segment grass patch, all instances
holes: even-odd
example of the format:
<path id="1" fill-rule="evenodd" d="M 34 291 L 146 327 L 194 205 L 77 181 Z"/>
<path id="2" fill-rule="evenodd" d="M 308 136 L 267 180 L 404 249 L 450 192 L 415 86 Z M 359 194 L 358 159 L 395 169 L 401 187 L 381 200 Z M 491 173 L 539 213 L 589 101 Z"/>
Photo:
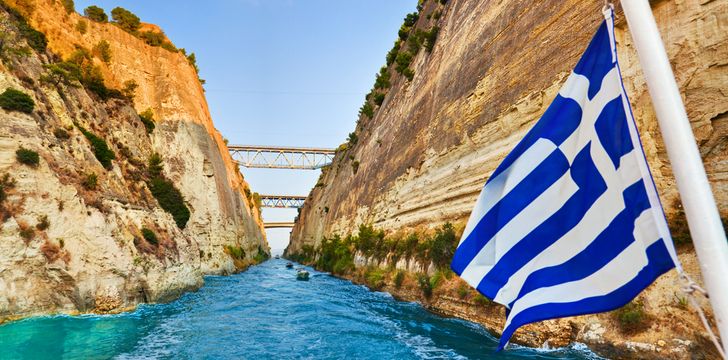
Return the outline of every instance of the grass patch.
<path id="1" fill-rule="evenodd" d="M 433 290 L 433 288 L 430 277 L 426 274 L 418 274 L 417 276 L 418 284 L 424 296 L 428 298 L 432 296 Z"/>
<path id="2" fill-rule="evenodd" d="M 385 272 L 378 268 L 368 268 L 365 273 L 365 279 L 368 285 L 373 289 L 378 290 L 384 287 L 385 283 L 384 279 L 385 277 Z"/>
<path id="3" fill-rule="evenodd" d="M 81 183 L 81 184 L 85 189 L 90 190 L 94 190 L 97 188 L 98 182 L 98 176 L 94 173 L 90 173 L 85 176 L 85 177 Z"/>
<path id="4" fill-rule="evenodd" d="M 139 117 L 143 124 L 146 130 L 147 134 L 151 134 L 155 128 L 155 123 L 152 110 L 149 108 L 139 114 Z"/>
<path id="5" fill-rule="evenodd" d="M 403 283 L 406 275 L 404 271 L 402 270 L 398 270 L 395 275 L 393 280 L 395 288 L 397 288 L 399 289 Z"/>
<path id="6" fill-rule="evenodd" d="M 644 303 L 640 300 L 634 300 L 631 302 L 613 312 L 615 318 L 620 330 L 624 333 L 637 333 L 646 330 L 650 325 L 650 319 L 644 309 Z"/>

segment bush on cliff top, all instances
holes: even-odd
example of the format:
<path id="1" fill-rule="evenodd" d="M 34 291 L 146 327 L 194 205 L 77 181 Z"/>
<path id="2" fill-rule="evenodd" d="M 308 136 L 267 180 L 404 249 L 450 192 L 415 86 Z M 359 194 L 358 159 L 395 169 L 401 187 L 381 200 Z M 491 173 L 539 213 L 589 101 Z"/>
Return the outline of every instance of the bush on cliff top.
<path id="1" fill-rule="evenodd" d="M 104 23 L 108 21 L 108 16 L 103 9 L 97 6 L 93 5 L 84 9 L 84 15 L 93 21 L 98 22 Z"/>
<path id="2" fill-rule="evenodd" d="M 64 8 L 69 15 L 75 11 L 75 5 L 73 0 L 61 0 L 61 2 L 64 7 Z"/>
<path id="3" fill-rule="evenodd" d="M 0 96 L 0 107 L 6 110 L 11 111 L 17 111 L 25 113 L 32 113 L 35 105 L 33 99 L 28 95 L 20 91 L 11 88 L 7 88 Z"/>
<path id="4" fill-rule="evenodd" d="M 115 7 L 111 12 L 112 18 L 115 24 L 124 30 L 130 33 L 135 34 L 138 29 L 140 28 L 141 24 L 140 18 L 128 10 L 121 7 Z"/>

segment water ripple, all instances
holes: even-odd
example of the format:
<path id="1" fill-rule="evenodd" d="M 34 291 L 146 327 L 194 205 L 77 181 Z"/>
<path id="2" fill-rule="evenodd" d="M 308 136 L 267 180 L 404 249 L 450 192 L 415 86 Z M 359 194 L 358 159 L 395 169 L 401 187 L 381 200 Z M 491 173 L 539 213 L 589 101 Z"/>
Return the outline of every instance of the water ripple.
<path id="1" fill-rule="evenodd" d="M 200 291 L 186 294 L 176 301 L 168 304 L 140 306 L 136 312 L 106 316 L 85 315 L 76 317 L 64 316 L 37 317 L 0 326 L 0 359 L 336 359 L 597 359 L 583 346 L 547 351 L 516 347 L 507 351 L 496 353 L 497 340 L 479 325 L 458 319 L 440 317 L 424 310 L 419 304 L 395 301 L 390 294 L 370 291 L 364 287 L 306 268 L 312 275 L 309 282 L 295 281 L 295 271 L 284 268 L 285 260 L 271 260 L 240 274 L 226 277 L 210 276 L 205 279 L 206 284 Z"/>

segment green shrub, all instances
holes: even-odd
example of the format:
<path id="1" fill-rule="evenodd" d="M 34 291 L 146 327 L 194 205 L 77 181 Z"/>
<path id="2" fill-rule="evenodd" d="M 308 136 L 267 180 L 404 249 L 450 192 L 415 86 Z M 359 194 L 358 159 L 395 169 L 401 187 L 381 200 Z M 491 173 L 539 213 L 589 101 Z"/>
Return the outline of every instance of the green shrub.
<path id="1" fill-rule="evenodd" d="M 138 30 L 141 25 L 140 18 L 128 10 L 121 7 L 115 7 L 111 12 L 112 18 L 114 21 L 114 23 L 124 30 L 130 33 L 134 34 Z"/>
<path id="2" fill-rule="evenodd" d="M 9 190 L 15 187 L 15 180 L 11 178 L 9 174 L 5 173 L 3 176 L 0 180 L 0 202 L 6 201 L 8 189 Z"/>
<path id="3" fill-rule="evenodd" d="M 39 52 L 45 52 L 47 45 L 47 39 L 44 33 L 38 31 L 30 25 L 22 14 L 13 8 L 7 6 L 4 2 L 0 1 L 0 7 L 9 13 L 10 17 L 15 23 L 20 34 L 27 42 L 31 48 Z"/>
<path id="4" fill-rule="evenodd" d="M 382 67 L 377 75 L 374 86 L 375 89 L 387 89 L 391 86 L 390 79 L 390 74 L 387 68 L 386 67 Z"/>
<path id="5" fill-rule="evenodd" d="M 179 228 L 184 229 L 190 217 L 190 212 L 180 191 L 176 188 L 172 182 L 160 176 L 151 179 L 148 183 L 148 185 L 152 194 L 157 200 L 160 206 L 166 211 L 171 214 Z"/>
<path id="6" fill-rule="evenodd" d="M 70 138 L 71 136 L 69 132 L 62 128 L 57 128 L 53 131 L 55 137 L 61 140 L 65 140 Z"/>
<path id="7" fill-rule="evenodd" d="M 85 20 L 81 19 L 83 20 L 79 20 L 76 25 L 76 30 L 83 35 L 87 33 L 88 25 L 88 24 Z"/>
<path id="8" fill-rule="evenodd" d="M 147 133 L 151 134 L 155 128 L 155 123 L 153 118 L 153 114 L 152 110 L 149 108 L 139 114 L 139 117 L 142 122 L 143 123 Z"/>
<path id="9" fill-rule="evenodd" d="M 358 141 L 358 136 L 355 131 L 348 134 L 347 143 L 350 144 L 356 144 Z M 347 149 L 342 149 L 342 151 L 345 151 Z M 343 145 L 339 147 L 341 149 Z"/>
<path id="10" fill-rule="evenodd" d="M 393 281 L 396 288 L 400 288 L 405 278 L 405 272 L 401 270 L 398 270 L 395 275 Z"/>
<path id="11" fill-rule="evenodd" d="M 431 297 L 433 290 L 432 283 L 431 285 L 430 277 L 426 274 L 418 274 L 417 278 L 419 286 L 424 295 L 428 298 Z"/>
<path id="12" fill-rule="evenodd" d="M 64 8 L 68 14 L 70 14 L 74 12 L 75 10 L 74 0 L 61 0 L 61 2 L 64 7 Z"/>
<path id="13" fill-rule="evenodd" d="M 486 306 L 490 304 L 491 302 L 492 301 L 481 294 L 479 292 L 473 299 L 476 305 L 482 306 Z"/>
<path id="14" fill-rule="evenodd" d="M 411 68 L 406 68 L 402 73 L 402 75 L 406 77 L 409 81 L 412 81 L 414 77 L 414 70 L 410 69 Z"/>
<path id="15" fill-rule="evenodd" d="M 32 150 L 27 149 L 20 147 L 16 152 L 16 157 L 17 161 L 21 163 L 32 167 L 36 167 L 39 163 L 39 154 Z"/>
<path id="16" fill-rule="evenodd" d="M 121 91 L 124 97 L 128 99 L 133 101 L 136 95 L 136 91 L 138 87 L 137 81 L 133 80 L 128 80 L 123 83 L 123 87 Z"/>
<path id="17" fill-rule="evenodd" d="M 392 49 L 387 53 L 386 58 L 386 65 L 388 66 L 394 63 L 399 52 L 399 49 L 401 45 L 401 41 L 397 40 L 394 45 Z"/>
<path id="18" fill-rule="evenodd" d="M 359 111 L 359 115 L 361 116 L 363 115 L 370 119 L 373 118 L 374 114 L 374 109 L 372 105 L 367 101 L 362 106 Z"/>
<path id="19" fill-rule="evenodd" d="M 49 228 L 50 224 L 50 222 L 47 215 L 43 215 L 38 218 L 38 223 L 36 224 L 36 228 L 41 231 L 43 231 Z"/>
<path id="20" fill-rule="evenodd" d="M 376 105 L 380 106 L 382 105 L 385 98 L 386 94 L 377 92 L 377 93 L 374 94 L 373 101 L 374 101 Z"/>
<path id="21" fill-rule="evenodd" d="M 97 6 L 93 5 L 84 9 L 84 15 L 93 21 L 98 22 L 104 23 L 108 21 L 108 16 L 103 9 Z"/>
<path id="22" fill-rule="evenodd" d="M 239 260 L 243 260 L 244 259 L 246 255 L 245 251 L 242 247 L 238 246 L 229 245 L 225 245 L 224 248 L 224 252 L 228 254 L 231 258 Z"/>
<path id="23" fill-rule="evenodd" d="M 440 30 L 438 26 L 433 26 L 429 31 L 425 33 L 424 42 L 425 49 L 426 49 L 428 53 L 432 51 L 434 47 L 436 40 Z"/>
<path id="24" fill-rule="evenodd" d="M 77 126 L 82 133 L 90 142 L 95 156 L 102 166 L 108 170 L 112 168 L 112 160 L 116 159 L 115 154 L 109 147 L 105 140 L 88 131 L 84 128 L 80 126 Z"/>
<path id="25" fill-rule="evenodd" d="M 102 40 L 93 47 L 92 52 L 100 59 L 106 64 L 110 63 L 111 59 L 111 50 L 109 42 L 105 40 Z"/>
<path id="26" fill-rule="evenodd" d="M 17 111 L 25 113 L 32 113 L 35 105 L 33 99 L 28 95 L 18 90 L 10 88 L 7 88 L 0 96 L 0 107 L 6 110 L 11 111 Z"/>
<path id="27" fill-rule="evenodd" d="M 464 284 L 460 284 L 457 289 L 458 298 L 463 299 L 470 293 L 470 289 L 468 285 Z"/>
<path id="28" fill-rule="evenodd" d="M 456 248 L 458 240 L 456 237 L 453 225 L 449 223 L 444 224 L 441 229 L 437 229 L 435 234 L 430 241 L 430 247 L 429 256 L 435 266 L 439 269 L 448 269 Z"/>
<path id="29" fill-rule="evenodd" d="M 410 27 L 414 26 L 419 18 L 419 14 L 417 12 L 413 12 L 406 15 L 404 21 L 404 25 Z"/>
<path id="30" fill-rule="evenodd" d="M 406 52 L 399 52 L 395 60 L 396 66 L 395 65 L 395 70 L 401 74 L 404 73 L 411 63 L 413 59 L 413 54 L 409 52 L 405 51 Z"/>
<path id="31" fill-rule="evenodd" d="M 265 261 L 269 258 L 269 255 L 264 251 L 260 245 L 258 247 L 258 251 L 254 257 L 253 260 L 257 263 L 261 263 Z"/>
<path id="32" fill-rule="evenodd" d="M 625 333 L 633 333 L 642 331 L 649 327 L 649 316 L 645 313 L 643 301 L 635 300 L 615 311 L 614 314 L 617 320 L 620 330 Z"/>
<path id="33" fill-rule="evenodd" d="M 152 230 L 145 227 L 144 226 L 141 230 L 142 235 L 146 241 L 152 245 L 156 246 L 160 243 L 156 235 Z"/>
<path id="34" fill-rule="evenodd" d="M 82 182 L 83 183 L 81 183 L 84 188 L 88 190 L 94 190 L 97 188 L 98 182 L 98 176 L 94 173 L 90 173 L 86 175 L 86 176 Z"/>
<path id="35" fill-rule="evenodd" d="M 378 268 L 369 268 L 365 273 L 365 279 L 368 285 L 372 288 L 377 290 L 382 288 L 385 284 L 384 278 L 385 274 L 384 271 Z"/>
<path id="36" fill-rule="evenodd" d="M 358 167 L 359 168 L 360 163 L 357 159 L 357 161 L 353 161 L 351 165 L 352 167 L 353 172 L 355 175 L 358 171 Z"/>
<path id="37" fill-rule="evenodd" d="M 20 226 L 19 231 L 19 235 L 27 242 L 33 239 L 35 235 L 35 229 L 29 226 Z"/>
<path id="38" fill-rule="evenodd" d="M 163 164 L 162 166 L 163 161 L 160 155 L 155 152 L 149 157 L 147 171 L 149 176 L 153 178 L 162 176 Z M 248 188 L 248 192 L 250 191 Z"/>
<path id="39" fill-rule="evenodd" d="M 45 64 L 46 73 L 41 76 L 40 81 L 57 86 L 61 84 L 68 86 L 78 86 L 75 84 L 81 80 L 81 68 L 76 64 L 72 62 L 57 62 L 59 63 Z"/>
<path id="40" fill-rule="evenodd" d="M 164 34 L 159 32 L 148 31 L 144 31 L 139 34 L 140 38 L 147 44 L 151 46 L 157 47 L 162 46 L 166 42 L 166 38 Z"/>

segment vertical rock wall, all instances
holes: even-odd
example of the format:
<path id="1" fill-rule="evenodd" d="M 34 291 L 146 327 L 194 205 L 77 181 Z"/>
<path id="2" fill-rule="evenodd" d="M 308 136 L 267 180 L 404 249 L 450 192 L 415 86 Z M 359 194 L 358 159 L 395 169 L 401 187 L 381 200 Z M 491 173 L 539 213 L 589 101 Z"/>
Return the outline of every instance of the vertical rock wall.
<path id="1" fill-rule="evenodd" d="M 202 275 L 231 273 L 252 262 L 258 251 L 269 252 L 258 209 L 245 196 L 248 186 L 230 156 L 222 138 L 213 125 L 197 74 L 183 54 L 151 46 L 111 24 L 89 23 L 84 35 L 75 26 L 83 18 L 75 13 L 67 14 L 59 2 L 48 0 L 6 1 L 16 7 L 31 2 L 33 10 L 24 14 L 30 24 L 48 37 L 48 51 L 30 51 L 10 13 L 0 10 L 0 25 L 5 38 L 0 76 L 0 91 L 11 87 L 32 96 L 36 109 L 30 114 L 0 109 L 0 175 L 8 174 L 16 183 L 6 187 L 0 241 L 0 320 L 40 313 L 123 310 L 141 302 L 168 300 L 202 285 Z M 133 80 L 139 85 L 133 102 L 117 99 L 102 100 L 79 85 L 54 85 L 41 80 L 48 74 L 47 65 L 66 58 L 79 46 L 90 50 L 103 39 L 110 43 L 111 60 L 107 65 L 95 57 L 109 88 L 121 88 L 124 81 Z M 180 191 L 192 215 L 183 230 L 178 227 L 170 214 L 161 209 L 146 184 L 146 162 L 153 153 L 161 154 L 164 174 Z M 92 146 L 75 123 L 106 141 L 117 156 L 109 169 L 103 168 L 92 152 Z M 38 152 L 41 160 L 36 168 L 18 163 L 15 152 L 21 147 Z M 148 134 L 137 113 L 152 108 L 157 128 Z M 153 229 L 157 236 L 156 244 L 142 235 L 141 228 Z M 237 260 L 229 255 L 226 246 L 245 251 Z M 95 188 L 84 184 L 92 173 L 98 178 Z M 67 131 L 68 138 L 58 135 L 58 129 Z M 43 217 L 49 219 L 47 228 L 41 225 Z"/>

